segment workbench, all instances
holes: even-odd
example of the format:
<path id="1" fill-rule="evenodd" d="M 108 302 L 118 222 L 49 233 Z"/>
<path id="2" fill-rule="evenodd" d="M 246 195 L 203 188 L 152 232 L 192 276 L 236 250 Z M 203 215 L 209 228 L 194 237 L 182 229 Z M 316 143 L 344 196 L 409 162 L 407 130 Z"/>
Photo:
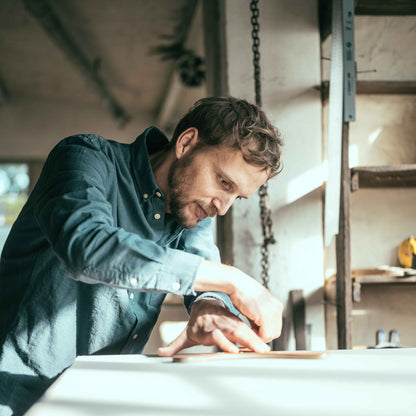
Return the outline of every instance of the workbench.
<path id="1" fill-rule="evenodd" d="M 358 416 L 363 415 L 396 416 L 416 415 L 416 349 L 345 350 L 329 351 L 321 359 L 287 359 L 279 358 L 241 359 L 179 363 L 172 362 L 170 358 L 151 357 L 140 355 L 78 357 L 71 367 L 65 371 L 38 402 L 28 411 L 27 416 L 71 416 L 98 415 L 102 416 L 161 415 L 203 415 L 316 416 Z"/>

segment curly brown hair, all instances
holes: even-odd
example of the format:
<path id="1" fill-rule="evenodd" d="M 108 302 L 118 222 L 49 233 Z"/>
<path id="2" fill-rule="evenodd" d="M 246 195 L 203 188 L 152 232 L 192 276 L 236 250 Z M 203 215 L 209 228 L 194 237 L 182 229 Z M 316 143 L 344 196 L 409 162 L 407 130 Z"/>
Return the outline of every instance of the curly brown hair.
<path id="1" fill-rule="evenodd" d="M 244 100 L 232 97 L 209 97 L 198 100 L 176 126 L 171 142 L 173 146 L 182 132 L 191 127 L 197 128 L 200 141 L 197 147 L 220 145 L 240 149 L 243 153 L 243 157 L 248 163 L 259 166 L 268 172 L 269 178 L 276 176 L 281 170 L 281 147 L 283 143 L 280 132 L 271 123 L 265 114 L 259 107 Z"/>

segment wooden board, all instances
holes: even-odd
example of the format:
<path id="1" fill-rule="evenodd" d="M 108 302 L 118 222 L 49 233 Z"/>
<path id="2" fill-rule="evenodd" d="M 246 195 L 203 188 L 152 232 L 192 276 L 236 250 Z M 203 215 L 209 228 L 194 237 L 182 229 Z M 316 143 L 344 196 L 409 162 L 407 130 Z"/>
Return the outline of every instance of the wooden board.
<path id="1" fill-rule="evenodd" d="M 381 166 L 369 166 L 355 167 L 351 169 L 351 192 L 357 191 L 360 188 L 378 188 L 401 187 L 416 187 L 416 164 L 407 164 L 405 165 Z"/>
<path id="2" fill-rule="evenodd" d="M 189 354 L 179 354 L 173 356 L 173 362 L 197 362 L 217 360 L 254 359 L 264 358 L 285 359 L 317 359 L 324 358 L 327 354 L 326 352 L 304 351 L 272 351 L 264 353 L 256 353 L 242 348 L 238 354 L 221 352 L 215 353 Z"/>
<path id="3" fill-rule="evenodd" d="M 354 278 L 366 276 L 373 276 L 371 275 L 379 276 L 383 276 L 381 275 L 392 277 L 405 277 L 409 276 L 416 275 L 416 269 L 400 267 L 388 266 L 383 266 L 375 268 L 353 269 L 351 272 L 352 277 Z"/>

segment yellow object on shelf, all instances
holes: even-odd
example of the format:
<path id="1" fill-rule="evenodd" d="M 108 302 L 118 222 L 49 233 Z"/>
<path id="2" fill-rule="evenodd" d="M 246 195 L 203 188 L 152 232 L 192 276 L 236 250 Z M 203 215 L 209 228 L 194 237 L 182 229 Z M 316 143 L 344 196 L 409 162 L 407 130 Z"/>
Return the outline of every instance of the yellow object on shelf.
<path id="1" fill-rule="evenodd" d="M 416 268 L 416 241 L 414 237 L 410 236 L 409 238 L 403 241 L 399 247 L 398 251 L 398 255 L 400 264 L 404 267 L 411 268 Z"/>

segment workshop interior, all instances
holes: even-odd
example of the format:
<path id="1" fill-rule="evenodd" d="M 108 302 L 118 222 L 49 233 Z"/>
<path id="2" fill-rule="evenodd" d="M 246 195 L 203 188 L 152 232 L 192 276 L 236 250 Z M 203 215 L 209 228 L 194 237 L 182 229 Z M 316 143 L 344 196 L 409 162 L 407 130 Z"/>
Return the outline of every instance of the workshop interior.
<path id="1" fill-rule="evenodd" d="M 197 99 L 214 95 L 231 95 L 259 103 L 283 134 L 283 172 L 268 182 L 266 192 L 237 202 L 226 216 L 217 218 L 213 231 L 224 263 L 233 264 L 266 285 L 284 304 L 283 333 L 272 345 L 275 351 L 356 349 L 416 347 L 416 281 L 416 4 L 412 1 L 355 0 L 352 14 L 341 10 L 345 2 L 325 0 L 263 0 L 254 2 L 234 0 L 87 0 L 0 0 L 0 244 L 1 248 L 16 217 L 32 189 L 51 148 L 64 137 L 78 133 L 92 133 L 130 143 L 149 125 L 154 125 L 170 136 L 177 121 Z M 187 314 L 181 298 L 169 294 L 144 353 L 153 355 L 159 346 L 168 344 L 186 326 Z M 212 347 L 200 347 L 197 351 L 214 351 Z"/>

